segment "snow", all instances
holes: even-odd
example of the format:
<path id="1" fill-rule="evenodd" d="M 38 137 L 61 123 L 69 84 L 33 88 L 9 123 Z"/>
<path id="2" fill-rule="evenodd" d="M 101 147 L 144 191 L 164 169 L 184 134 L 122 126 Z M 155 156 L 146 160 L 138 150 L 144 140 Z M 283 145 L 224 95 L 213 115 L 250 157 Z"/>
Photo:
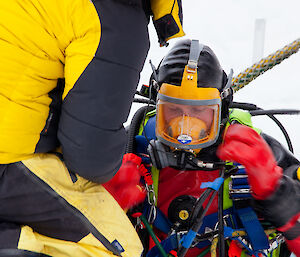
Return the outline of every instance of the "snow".
<path id="1" fill-rule="evenodd" d="M 296 0 L 287 0 L 283 2 L 278 0 L 254 0 L 250 1 L 230 0 L 225 1 L 217 0 L 208 1 L 192 0 L 183 0 L 184 28 L 187 38 L 196 39 L 212 48 L 218 57 L 223 68 L 227 73 L 232 67 L 235 75 L 252 65 L 254 27 L 256 19 L 266 19 L 266 27 L 264 57 L 272 53 L 300 37 L 299 29 L 300 25 L 299 12 L 300 2 Z M 262 108 L 269 109 L 289 108 L 300 109 L 300 83 L 299 79 L 300 53 L 296 53 L 280 64 L 267 72 L 236 93 L 234 100 L 253 103 Z M 141 77 L 140 84 L 148 84 L 151 71 L 149 59 L 157 66 L 160 61 L 177 39 L 171 40 L 169 48 L 162 48 L 158 46 L 156 33 L 151 23 L 149 27 L 151 46 Z M 295 155 L 300 159 L 300 115 L 282 116 L 276 117 L 283 123 L 291 138 L 294 148 Z M 253 121 L 255 126 L 260 128 L 266 133 L 274 137 L 286 146 L 285 139 L 276 124 L 267 117 L 254 117 Z M 133 104 L 129 118 L 125 125 L 128 125 L 133 114 L 141 105 Z"/>

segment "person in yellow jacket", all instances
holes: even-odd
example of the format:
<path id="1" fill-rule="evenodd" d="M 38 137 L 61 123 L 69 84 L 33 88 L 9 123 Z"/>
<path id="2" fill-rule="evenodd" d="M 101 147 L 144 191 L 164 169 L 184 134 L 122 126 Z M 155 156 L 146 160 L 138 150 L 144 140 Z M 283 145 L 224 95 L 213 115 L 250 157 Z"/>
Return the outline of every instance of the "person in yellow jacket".
<path id="1" fill-rule="evenodd" d="M 142 248 L 139 239 L 123 211 L 114 199 L 101 185 L 111 179 L 119 169 L 126 142 L 126 135 L 122 124 L 126 121 L 149 45 L 147 26 L 152 15 L 160 44 L 165 45 L 168 39 L 184 35 L 182 28 L 182 9 L 181 0 L 12 0 L 0 2 L 0 181 L 0 256 L 99 256 L 103 257 L 115 255 L 129 257 L 141 256 Z M 59 147 L 62 153 L 56 153 Z"/>

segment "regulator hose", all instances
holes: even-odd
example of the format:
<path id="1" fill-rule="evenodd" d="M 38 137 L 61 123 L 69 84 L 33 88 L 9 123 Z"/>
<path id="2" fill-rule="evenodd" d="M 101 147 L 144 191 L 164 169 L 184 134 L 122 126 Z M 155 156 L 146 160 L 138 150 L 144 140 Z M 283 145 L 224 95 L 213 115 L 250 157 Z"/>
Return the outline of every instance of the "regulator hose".
<path id="1" fill-rule="evenodd" d="M 260 108 L 253 104 L 248 103 L 244 103 L 232 102 L 230 106 L 230 108 L 236 108 L 249 111 L 249 112 L 252 116 L 265 115 L 266 115 L 275 122 L 282 132 L 286 140 L 288 147 L 288 148 L 293 154 L 293 148 L 292 143 L 288 134 L 286 130 L 282 124 L 274 115 L 281 114 L 295 115 L 300 114 L 300 110 L 292 109 L 288 109 L 268 110 L 264 110 Z"/>
<path id="2" fill-rule="evenodd" d="M 126 149 L 126 153 L 135 153 L 135 136 L 138 134 L 140 126 L 142 123 L 143 119 L 144 119 L 147 112 L 154 110 L 154 108 L 155 107 L 151 106 L 146 105 L 148 106 L 144 106 L 137 110 L 133 117 L 129 127 L 128 133 L 128 137 Z"/>

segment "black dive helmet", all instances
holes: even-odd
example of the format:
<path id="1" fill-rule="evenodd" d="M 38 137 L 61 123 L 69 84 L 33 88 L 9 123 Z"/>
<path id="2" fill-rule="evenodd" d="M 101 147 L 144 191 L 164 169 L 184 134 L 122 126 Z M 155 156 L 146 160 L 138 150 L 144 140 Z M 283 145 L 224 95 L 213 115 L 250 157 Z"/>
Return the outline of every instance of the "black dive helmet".
<path id="1" fill-rule="evenodd" d="M 232 72 L 230 74 L 228 79 L 226 74 L 221 67 L 219 62 L 213 51 L 207 46 L 201 44 L 196 40 L 185 40 L 178 41 L 163 59 L 155 72 L 156 74 L 151 76 L 157 83 L 158 92 L 157 103 L 156 135 L 158 140 L 152 140 L 149 145 L 148 150 L 154 165 L 158 168 L 162 168 L 168 166 L 178 166 L 178 161 L 174 160 L 179 152 L 187 152 L 197 154 L 203 148 L 213 145 L 219 137 L 220 128 L 220 124 L 225 124 L 229 114 L 229 104 L 231 103 L 233 92 L 231 88 Z M 205 119 L 201 119 L 199 113 L 209 109 L 213 123 L 205 123 Z M 173 150 L 167 150 L 165 146 L 169 147 Z M 178 151 L 174 156 L 173 151 Z M 176 110 L 180 110 L 175 115 Z M 196 110 L 194 114 L 192 110 Z"/>

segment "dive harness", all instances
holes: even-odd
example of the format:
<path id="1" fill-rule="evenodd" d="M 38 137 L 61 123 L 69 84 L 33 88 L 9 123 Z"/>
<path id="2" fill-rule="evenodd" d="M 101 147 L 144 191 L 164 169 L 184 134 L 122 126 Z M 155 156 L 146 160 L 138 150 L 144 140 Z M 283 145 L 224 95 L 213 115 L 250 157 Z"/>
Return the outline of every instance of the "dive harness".
<path id="1" fill-rule="evenodd" d="M 204 183 L 200 186 L 206 189 L 202 195 L 196 200 L 196 204 L 193 207 L 192 221 L 190 227 L 184 231 L 176 229 L 169 220 L 155 205 L 155 196 L 153 186 L 146 186 L 148 193 L 148 200 L 142 213 L 140 213 L 139 220 L 146 226 L 156 245 L 147 253 L 146 257 L 163 256 L 169 256 L 166 254 L 178 248 L 177 256 L 180 257 L 184 256 L 190 247 L 196 246 L 200 248 L 207 247 L 201 256 L 208 252 L 210 243 L 211 256 L 216 256 L 216 245 L 219 241 L 219 256 L 225 256 L 225 247 L 224 243 L 226 239 L 231 239 L 239 242 L 246 250 L 251 255 L 258 256 L 259 253 L 266 256 L 278 248 L 284 240 L 281 234 L 275 233 L 275 229 L 267 225 L 265 232 L 254 211 L 249 205 L 249 201 L 251 198 L 250 189 L 247 180 L 247 176 L 243 167 L 239 164 L 229 165 L 223 162 L 215 163 L 207 163 L 199 161 L 193 154 L 188 152 L 180 153 L 178 150 L 171 154 L 164 150 L 165 158 L 169 158 L 168 153 L 173 155 L 174 166 L 178 165 L 178 159 L 185 160 L 184 166 L 189 165 L 193 169 L 198 168 L 211 170 L 221 168 L 222 171 L 219 178 L 212 182 Z M 144 124 L 142 134 L 135 136 L 136 145 L 131 149 L 141 155 L 144 163 L 151 163 L 147 153 L 147 144 L 156 141 L 152 141 L 155 137 L 153 126 L 155 127 L 154 117 L 148 119 L 145 126 L 145 113 L 142 120 Z M 223 211 L 223 204 L 220 200 L 223 199 L 223 181 L 230 176 L 232 181 L 229 184 L 229 193 L 233 203 L 233 207 Z M 219 190 L 219 202 L 218 212 L 207 216 L 205 214 L 213 198 L 217 195 Z M 158 241 L 154 233 L 150 224 L 168 235 L 166 239 L 161 242 Z M 210 200 L 204 210 L 202 204 L 206 199 Z M 202 227 L 204 223 L 206 227 Z M 148 169 L 150 173 L 150 167 Z"/>

